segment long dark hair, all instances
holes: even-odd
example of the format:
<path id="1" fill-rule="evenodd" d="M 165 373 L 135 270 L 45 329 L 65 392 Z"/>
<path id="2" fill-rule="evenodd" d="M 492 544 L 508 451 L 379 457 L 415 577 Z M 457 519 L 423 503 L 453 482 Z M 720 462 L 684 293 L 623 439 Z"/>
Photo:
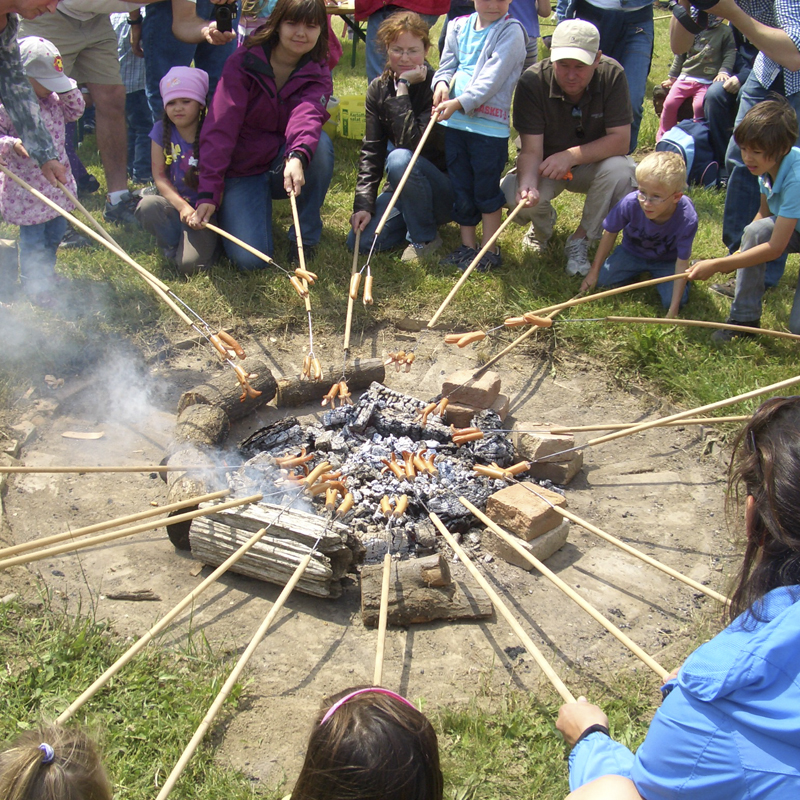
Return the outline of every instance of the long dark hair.
<path id="1" fill-rule="evenodd" d="M 279 27 L 284 21 L 295 22 L 302 22 L 306 24 L 319 26 L 320 34 L 316 44 L 310 53 L 310 58 L 314 61 L 322 63 L 326 61 L 328 56 L 328 37 L 327 14 L 324 0 L 278 0 L 277 4 L 263 26 L 245 41 L 245 46 L 252 47 L 257 45 L 268 44 L 273 47 L 279 42 Z"/>
<path id="2" fill-rule="evenodd" d="M 771 398 L 761 405 L 736 439 L 729 472 L 728 489 L 728 511 L 733 504 L 740 509 L 742 495 L 753 498 L 748 517 L 746 548 L 729 611 L 731 619 L 748 610 L 759 620 L 759 601 L 774 588 L 800 584 L 800 396 Z"/>
<path id="3" fill-rule="evenodd" d="M 335 702 L 354 690 L 349 689 L 326 700 L 309 739 L 306 757 L 298 780 L 292 792 L 292 800 L 442 800 L 443 786 L 436 734 L 427 718 L 415 708 L 387 695 L 370 692 L 348 699 L 323 725 L 319 725 L 325 713 Z"/>
<path id="4" fill-rule="evenodd" d="M 207 104 L 200 109 L 191 158 L 198 163 L 191 164 L 184 175 L 184 182 L 186 186 L 194 190 L 198 188 L 199 182 L 200 133 L 207 111 Z M 168 167 L 171 163 L 172 153 L 172 143 L 171 138 L 172 134 L 173 124 L 169 118 L 165 108 L 163 116 L 163 125 L 162 144 L 165 161 Z"/>

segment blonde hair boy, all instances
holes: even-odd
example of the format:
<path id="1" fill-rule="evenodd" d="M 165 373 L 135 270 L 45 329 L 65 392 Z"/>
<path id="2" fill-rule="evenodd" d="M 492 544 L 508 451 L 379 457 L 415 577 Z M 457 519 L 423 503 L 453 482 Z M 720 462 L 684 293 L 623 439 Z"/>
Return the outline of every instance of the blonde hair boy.
<path id="1" fill-rule="evenodd" d="M 638 165 L 635 172 L 637 183 L 650 182 L 659 185 L 665 189 L 667 194 L 673 194 L 679 192 L 685 192 L 687 187 L 686 172 L 686 166 L 681 156 L 675 152 L 660 151 L 648 154 Z"/>

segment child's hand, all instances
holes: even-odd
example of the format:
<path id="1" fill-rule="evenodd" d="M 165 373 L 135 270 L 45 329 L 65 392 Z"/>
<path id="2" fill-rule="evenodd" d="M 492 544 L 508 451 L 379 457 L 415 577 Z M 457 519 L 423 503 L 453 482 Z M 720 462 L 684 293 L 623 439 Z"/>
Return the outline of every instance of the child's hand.
<path id="1" fill-rule="evenodd" d="M 216 205 L 209 203 L 201 203 L 196 209 L 193 215 L 189 218 L 188 225 L 194 229 L 200 229 L 204 227 L 207 222 L 211 219 L 216 210 Z"/>
<path id="2" fill-rule="evenodd" d="M 439 113 L 439 120 L 447 120 L 457 111 L 463 111 L 460 101 L 457 99 L 447 100 L 436 105 L 434 110 Z"/>
<path id="3" fill-rule="evenodd" d="M 723 72 L 720 72 L 714 77 L 713 82 L 717 82 L 726 81 L 730 77 L 727 73 Z"/>
<path id="4" fill-rule="evenodd" d="M 670 319 L 674 319 L 678 317 L 678 310 L 673 310 L 671 307 L 665 315 L 665 318 Z"/>
<path id="5" fill-rule="evenodd" d="M 68 179 L 66 167 L 59 161 L 55 159 L 51 159 L 40 166 L 43 175 L 51 185 L 56 186 L 60 183 L 65 185 Z"/>
<path id="6" fill-rule="evenodd" d="M 366 211 L 362 210 L 353 213 L 350 220 L 352 229 L 354 232 L 363 231 L 369 223 L 373 215 Z"/>
<path id="7" fill-rule="evenodd" d="M 186 225 L 191 227 L 191 220 L 195 213 L 195 209 L 187 203 L 183 206 L 179 212 L 181 222 Z"/>
<path id="8" fill-rule="evenodd" d="M 14 152 L 21 158 L 28 158 L 30 157 L 21 140 L 18 140 L 13 147 Z"/>
<path id="9" fill-rule="evenodd" d="M 662 88 L 669 89 L 676 82 L 676 78 L 670 77 L 669 77 L 661 83 Z"/>
<path id="10" fill-rule="evenodd" d="M 597 283 L 598 277 L 598 273 L 593 273 L 590 269 L 590 271 L 585 277 L 580 287 L 579 292 L 580 294 L 584 294 L 594 289 Z"/>
<path id="11" fill-rule="evenodd" d="M 449 99 L 449 87 L 447 83 L 443 81 L 439 81 L 436 85 L 433 98 L 433 105 L 434 109 L 442 103 Z"/>
<path id="12" fill-rule="evenodd" d="M 724 271 L 720 268 L 719 259 L 709 259 L 696 262 L 686 273 L 687 279 L 691 281 L 700 280 L 707 280 L 715 274 Z"/>
<path id="13" fill-rule="evenodd" d="M 598 724 L 608 727 L 609 723 L 608 717 L 598 706 L 588 703 L 585 697 L 579 697 L 577 702 L 568 703 L 561 706 L 556 723 L 556 727 L 562 734 L 566 742 L 571 746 L 587 728 L 594 724 Z"/>

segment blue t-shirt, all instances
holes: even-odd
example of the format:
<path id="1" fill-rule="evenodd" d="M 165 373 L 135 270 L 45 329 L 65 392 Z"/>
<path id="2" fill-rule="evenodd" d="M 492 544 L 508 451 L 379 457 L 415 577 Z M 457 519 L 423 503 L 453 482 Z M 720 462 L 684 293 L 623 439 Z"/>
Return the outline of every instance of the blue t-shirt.
<path id="1" fill-rule="evenodd" d="M 698 217 L 691 201 L 685 194 L 681 197 L 671 217 L 665 223 L 657 223 L 645 217 L 635 191 L 625 196 L 617 205 L 613 207 L 603 222 L 604 230 L 616 233 L 623 231 L 622 248 L 639 257 L 653 261 L 671 261 L 689 258 L 698 224 Z"/>
<path id="2" fill-rule="evenodd" d="M 196 205 L 197 197 L 197 190 L 186 186 L 184 179 L 190 165 L 190 159 L 194 159 L 194 144 L 185 141 L 173 124 L 171 128 L 171 152 L 165 152 L 164 155 L 169 177 L 179 194 L 192 205 Z M 150 138 L 163 148 L 163 120 L 158 120 L 150 131 Z"/>
<path id="3" fill-rule="evenodd" d="M 509 6 L 508 13 L 513 17 L 522 23 L 529 37 L 533 39 L 538 39 L 540 32 L 540 26 L 539 17 L 537 9 L 537 0 L 515 0 Z"/>
<path id="4" fill-rule="evenodd" d="M 796 220 L 796 230 L 800 231 L 800 148 L 794 146 L 781 162 L 774 184 L 772 186 L 768 173 L 759 177 L 761 193 L 766 196 L 769 209 L 773 215 Z"/>

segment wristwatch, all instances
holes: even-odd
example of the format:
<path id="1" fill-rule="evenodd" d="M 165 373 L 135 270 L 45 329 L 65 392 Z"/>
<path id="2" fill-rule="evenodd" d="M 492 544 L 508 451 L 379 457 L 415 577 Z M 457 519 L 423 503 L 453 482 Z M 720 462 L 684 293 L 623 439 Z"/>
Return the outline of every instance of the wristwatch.
<path id="1" fill-rule="evenodd" d="M 398 85 L 405 85 L 406 87 L 410 87 L 410 81 L 402 77 L 397 79 L 397 81 L 396 81 Z"/>
<path id="2" fill-rule="evenodd" d="M 142 18 L 140 17 L 133 19 L 129 16 L 127 20 L 128 24 L 132 26 L 141 25 L 142 23 Z"/>

